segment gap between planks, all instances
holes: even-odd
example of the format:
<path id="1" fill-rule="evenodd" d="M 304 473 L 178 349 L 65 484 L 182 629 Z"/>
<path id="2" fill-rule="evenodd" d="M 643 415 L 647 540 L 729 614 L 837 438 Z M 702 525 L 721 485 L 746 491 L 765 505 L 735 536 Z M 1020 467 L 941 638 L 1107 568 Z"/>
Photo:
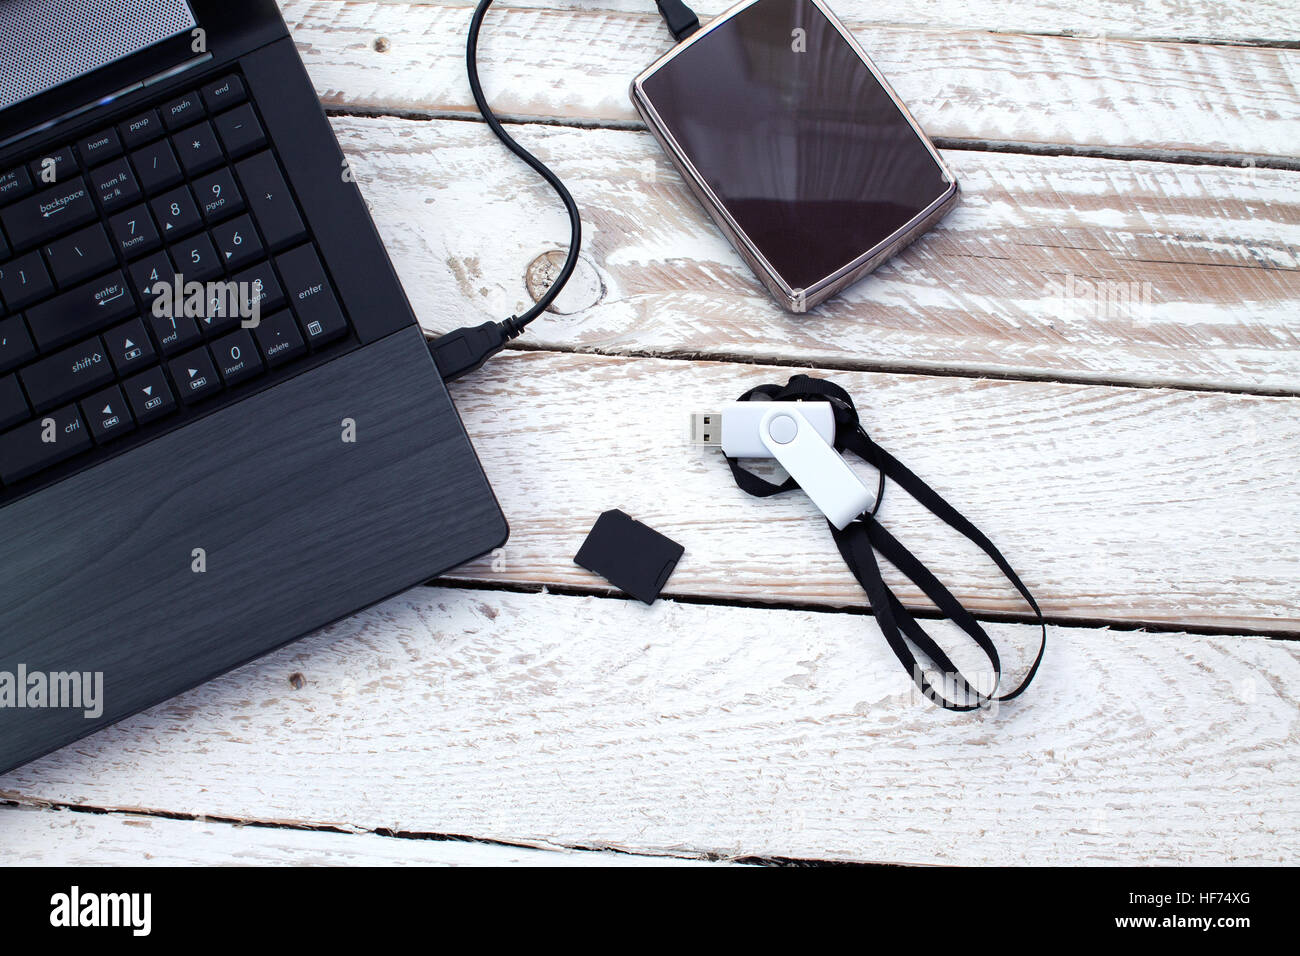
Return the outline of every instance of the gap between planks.
<path id="1" fill-rule="evenodd" d="M 725 359 L 838 368 L 904 369 L 929 373 L 1197 388 L 1265 394 L 1296 394 L 1300 386 L 1300 176 L 1293 172 L 968 152 L 947 153 L 964 190 L 962 203 L 930 232 L 877 272 L 806 315 L 792 316 L 775 305 L 715 228 L 647 134 L 533 126 L 524 138 L 567 182 L 584 214 L 586 237 L 578 272 L 551 312 L 528 328 L 527 348 Z M 522 164 L 513 162 L 478 123 L 339 117 L 332 122 L 417 314 L 430 334 L 507 315 L 531 303 L 522 278 L 529 264 L 567 237 L 567 220 L 551 192 Z"/>
<path id="2" fill-rule="evenodd" d="M 1262 156 L 1282 165 L 1294 165 L 1300 134 L 1300 52 L 1097 39 L 1050 38 L 876 27 L 850 20 L 882 70 L 932 137 L 968 147 L 986 144 L 1048 152 L 1079 148 L 1092 154 L 1155 158 L 1173 156 L 1226 164 L 1249 163 Z M 671 44 L 653 10 L 636 16 L 508 8 L 496 9 L 481 42 L 480 63 L 487 98 L 499 114 L 519 120 L 642 128 L 626 94 L 630 80 Z M 371 3 L 288 5 L 298 45 L 324 104 L 345 111 L 477 115 L 464 78 L 463 39 L 470 11 L 462 7 L 400 7 Z"/>
<path id="3" fill-rule="evenodd" d="M 1096 0 L 1087 4 L 1061 3 L 1057 0 L 894 0 L 885 6 L 874 0 L 832 0 L 832 8 L 841 18 L 885 26 L 907 26 L 940 29 L 975 29 L 986 32 L 1028 35 L 1101 37 L 1191 43 L 1231 43 L 1289 47 L 1300 45 L 1295 26 L 1294 5 L 1287 0 L 1257 0 L 1251 3 L 1187 2 L 1183 0 Z M 576 0 L 511 0 L 509 7 L 573 14 L 579 10 L 595 13 L 645 14 L 653 0 L 599 0 L 594 4 Z M 477 0 L 383 0 L 385 4 L 421 7 L 474 7 Z M 733 6 L 733 0 L 697 0 L 691 5 L 703 22 Z M 325 0 L 336 5 L 355 0 Z M 281 2 L 287 9 L 297 4 Z"/>
<path id="4" fill-rule="evenodd" d="M 565 596 L 424 590 L 390 600 L 0 779 L 0 792 L 14 800 L 111 808 L 164 807 L 171 813 L 398 832 L 467 833 L 503 843 L 559 845 L 713 857 L 920 863 L 1279 862 L 1295 855 L 1297 779 L 1287 758 L 1297 745 L 1300 648 L 1262 639 L 1104 634 L 1053 627 L 1044 668 L 1026 696 L 989 712 L 957 716 L 923 705 L 870 622 L 790 611 L 635 603 Z M 996 624 L 989 631 L 1015 668 L 1033 628 Z"/>
<path id="5" fill-rule="evenodd" d="M 1300 556 L 1277 545 L 1300 538 L 1300 489 L 1294 481 L 1294 449 L 1300 446 L 1300 422 L 1293 400 L 1196 392 L 836 371 L 830 376 L 854 395 L 871 435 L 949 499 L 997 543 L 1054 620 L 1140 622 L 1276 635 L 1300 630 Z M 616 506 L 683 544 L 687 551 L 667 586 L 667 593 L 738 601 L 861 606 L 865 602 L 813 506 L 799 494 L 756 500 L 737 490 L 719 452 L 687 445 L 688 414 L 713 409 L 757 384 L 784 381 L 793 370 L 726 363 L 670 361 L 542 352 L 507 352 L 453 387 L 453 397 L 514 531 L 504 551 L 457 568 L 455 580 L 592 587 L 603 583 L 571 562 L 598 513 Z M 1026 614 L 1026 607 L 982 555 L 891 485 L 881 518 L 972 610 L 987 616 Z M 916 588 L 893 573 L 887 575 L 908 607 L 931 606 Z"/>
<path id="6" fill-rule="evenodd" d="M 1300 629 L 1275 630 L 1201 626 L 1192 624 L 1105 619 L 1057 618 L 1044 615 L 1043 622 L 1047 627 L 1068 627 L 1118 633 L 1177 634 L 1218 637 L 1251 637 L 1285 641 L 1300 641 Z M 638 600 L 608 584 L 604 586 L 490 581 L 480 578 L 459 576 L 453 571 L 418 586 L 430 588 L 451 588 L 484 592 L 501 591 L 528 594 L 553 594 L 574 597 L 632 601 Z M 813 602 L 784 601 L 778 599 L 760 601 L 678 593 L 664 598 L 683 605 L 754 608 L 875 617 L 864 596 L 862 605 L 829 606 Z M 976 610 L 971 616 L 984 623 L 1020 624 L 1037 626 L 1037 620 L 1030 614 L 997 614 Z M 914 607 L 909 610 L 918 621 L 926 622 L 947 620 L 936 608 Z"/>
<path id="7" fill-rule="evenodd" d="M 515 844 L 454 834 L 406 833 L 183 814 L 144 809 L 123 810 L 82 805 L 18 800 L 0 802 L 0 832 L 5 846 L 1 857 L 7 865 L 74 866 L 264 865 L 593 866 L 677 866 L 719 862 L 688 856 L 638 854 L 622 851 L 538 844 Z M 779 866 L 791 861 L 746 860 L 737 862 Z"/>

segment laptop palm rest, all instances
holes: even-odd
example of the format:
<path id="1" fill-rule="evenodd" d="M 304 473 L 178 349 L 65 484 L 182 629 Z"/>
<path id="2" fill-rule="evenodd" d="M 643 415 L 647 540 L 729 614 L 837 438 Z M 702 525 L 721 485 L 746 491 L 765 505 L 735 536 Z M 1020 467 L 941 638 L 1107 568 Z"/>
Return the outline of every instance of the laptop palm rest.
<path id="1" fill-rule="evenodd" d="M 0 510 L 0 761 L 0 773 L 189 688 L 342 616 L 399 592 L 505 542 L 507 526 L 417 328 L 406 328 Z M 47 686 L 46 706 L 31 706 L 31 687 L 19 687 L 24 706 L 3 698 L 5 673 L 15 680 L 23 674 L 102 674 L 102 715 L 87 719 L 84 708 L 51 707 L 55 684 Z M 355 441 L 345 441 L 346 418 L 355 423 Z"/>

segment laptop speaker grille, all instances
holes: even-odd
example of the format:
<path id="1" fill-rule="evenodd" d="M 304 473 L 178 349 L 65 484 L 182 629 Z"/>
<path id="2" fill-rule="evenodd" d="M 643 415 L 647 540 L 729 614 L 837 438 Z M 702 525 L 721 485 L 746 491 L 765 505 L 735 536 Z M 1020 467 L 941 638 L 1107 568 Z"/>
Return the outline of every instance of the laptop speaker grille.
<path id="1" fill-rule="evenodd" d="M 191 29 L 197 25 L 187 0 L 0 0 L 0 110 Z"/>

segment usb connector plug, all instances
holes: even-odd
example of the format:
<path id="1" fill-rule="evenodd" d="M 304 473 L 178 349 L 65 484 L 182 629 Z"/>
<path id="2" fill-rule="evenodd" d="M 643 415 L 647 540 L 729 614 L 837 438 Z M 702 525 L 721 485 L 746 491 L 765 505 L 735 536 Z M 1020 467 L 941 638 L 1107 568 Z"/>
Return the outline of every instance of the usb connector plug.
<path id="1" fill-rule="evenodd" d="M 722 415 L 715 413 L 696 413 L 691 415 L 691 442 L 696 445 L 707 446 L 720 446 L 722 442 Z"/>
<path id="2" fill-rule="evenodd" d="M 773 407 L 773 403 L 765 401 L 727 403 L 722 412 L 695 413 L 690 420 L 691 442 L 697 446 L 719 447 L 728 458 L 773 458 L 760 436 L 760 425 L 763 418 Z M 822 401 L 801 402 L 793 404 L 828 444 L 833 444 L 835 436 L 834 412 L 830 403 Z"/>

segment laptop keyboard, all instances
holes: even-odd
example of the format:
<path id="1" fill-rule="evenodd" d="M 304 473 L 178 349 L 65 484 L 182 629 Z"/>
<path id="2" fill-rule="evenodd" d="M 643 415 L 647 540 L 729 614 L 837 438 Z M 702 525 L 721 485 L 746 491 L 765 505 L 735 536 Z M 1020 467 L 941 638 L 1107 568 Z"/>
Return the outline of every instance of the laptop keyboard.
<path id="1" fill-rule="evenodd" d="M 15 488 L 39 483 L 51 467 L 163 422 L 174 425 L 215 397 L 264 380 L 352 332 L 241 77 L 230 74 L 126 116 L 85 138 L 50 149 L 0 174 L 0 502 Z M 159 293 L 169 299 L 161 316 L 152 308 Z M 261 320 L 253 327 L 254 298 Z"/>

